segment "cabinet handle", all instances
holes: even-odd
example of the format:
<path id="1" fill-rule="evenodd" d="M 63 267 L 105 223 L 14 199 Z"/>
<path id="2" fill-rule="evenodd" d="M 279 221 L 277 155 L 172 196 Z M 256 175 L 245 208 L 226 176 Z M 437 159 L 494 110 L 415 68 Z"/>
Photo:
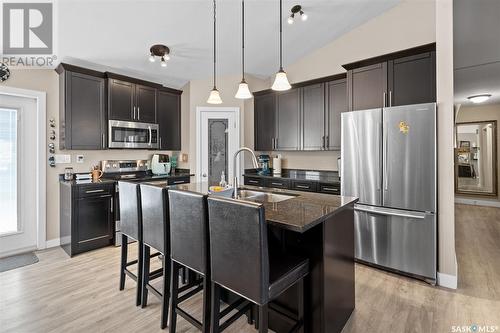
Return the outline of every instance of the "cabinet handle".
<path id="1" fill-rule="evenodd" d="M 104 192 L 104 189 L 99 189 L 95 190 L 86 190 L 85 193 L 95 193 Z"/>
<path id="2" fill-rule="evenodd" d="M 326 145 L 325 149 L 329 149 L 330 148 L 329 141 L 329 137 L 327 134 L 326 139 L 326 143 L 325 147 Z"/>
<path id="3" fill-rule="evenodd" d="M 278 138 L 275 138 L 275 149 L 278 149 Z"/>
<path id="4" fill-rule="evenodd" d="M 161 151 L 162 147 L 162 140 L 160 136 L 159 141 L 159 148 Z"/>
<path id="5" fill-rule="evenodd" d="M 252 180 L 248 180 L 248 183 L 258 184 L 259 182 L 260 181 Z"/>
<path id="6" fill-rule="evenodd" d="M 386 92 L 383 92 L 383 107 L 386 107 Z"/>
<path id="7" fill-rule="evenodd" d="M 310 186 L 302 185 L 296 185 L 297 188 L 308 189 L 310 189 Z"/>
<path id="8" fill-rule="evenodd" d="M 140 107 L 137 107 L 137 119 L 140 120 Z"/>
<path id="9" fill-rule="evenodd" d="M 330 191 L 337 192 L 340 190 L 337 188 L 323 187 L 322 189 L 325 191 Z"/>
<path id="10" fill-rule="evenodd" d="M 270 184 L 278 186 L 283 186 L 283 183 L 277 183 L 273 182 Z"/>
<path id="11" fill-rule="evenodd" d="M 389 107 L 392 107 L 392 91 L 389 91 Z"/>
<path id="12" fill-rule="evenodd" d="M 101 134 L 102 148 L 105 148 L 105 134 L 103 133 Z"/>
<path id="13" fill-rule="evenodd" d="M 135 121 L 136 117 L 136 108 L 137 107 L 133 106 L 133 118 Z"/>
<path id="14" fill-rule="evenodd" d="M 111 208 L 111 212 L 115 211 L 114 210 L 113 205 L 114 201 L 112 196 L 111 198 L 111 203 L 110 204 Z"/>
<path id="15" fill-rule="evenodd" d="M 183 180 L 176 180 L 178 181 L 173 181 L 173 184 L 178 184 L 185 183 L 185 181 Z"/>

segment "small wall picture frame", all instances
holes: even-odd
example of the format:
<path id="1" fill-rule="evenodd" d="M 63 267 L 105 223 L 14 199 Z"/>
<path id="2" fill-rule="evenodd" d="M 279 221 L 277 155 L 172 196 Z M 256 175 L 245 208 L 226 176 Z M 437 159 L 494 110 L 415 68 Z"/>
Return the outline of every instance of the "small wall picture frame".
<path id="1" fill-rule="evenodd" d="M 460 141 L 459 146 L 461 148 L 470 148 L 471 144 L 470 145 L 470 141 Z"/>

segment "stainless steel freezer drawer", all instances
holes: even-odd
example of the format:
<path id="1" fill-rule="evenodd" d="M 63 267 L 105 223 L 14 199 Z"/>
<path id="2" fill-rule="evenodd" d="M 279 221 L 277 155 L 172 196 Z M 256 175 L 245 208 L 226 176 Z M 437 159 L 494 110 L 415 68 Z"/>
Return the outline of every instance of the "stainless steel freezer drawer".
<path id="1" fill-rule="evenodd" d="M 432 214 L 361 205 L 355 205 L 355 258 L 374 264 L 426 278 L 432 280 L 436 280 L 436 216 Z"/>

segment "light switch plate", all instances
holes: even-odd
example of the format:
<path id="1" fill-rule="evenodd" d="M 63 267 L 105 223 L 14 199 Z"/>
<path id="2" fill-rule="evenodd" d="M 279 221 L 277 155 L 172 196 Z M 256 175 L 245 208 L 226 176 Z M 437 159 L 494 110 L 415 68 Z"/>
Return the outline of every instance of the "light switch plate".
<path id="1" fill-rule="evenodd" d="M 58 164 L 66 164 L 71 163 L 71 155 L 65 154 L 56 154 L 55 156 L 54 154 L 55 159 L 55 163 Z"/>
<path id="2" fill-rule="evenodd" d="M 80 163 L 78 164 L 84 163 L 84 155 L 76 155 L 76 163 Z"/>
<path id="3" fill-rule="evenodd" d="M 181 156 L 181 161 L 184 162 L 188 162 L 188 154 L 184 153 L 182 153 Z"/>

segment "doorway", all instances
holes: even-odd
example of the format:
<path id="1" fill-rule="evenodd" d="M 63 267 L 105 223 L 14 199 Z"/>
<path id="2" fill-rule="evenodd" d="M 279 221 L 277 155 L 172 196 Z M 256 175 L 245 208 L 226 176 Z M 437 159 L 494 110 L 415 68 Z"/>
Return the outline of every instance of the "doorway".
<path id="1" fill-rule="evenodd" d="M 38 249 L 45 248 L 45 140 L 45 93 L 27 91 L 19 89 L 1 87 L 0 92 L 0 257 Z"/>
<path id="2" fill-rule="evenodd" d="M 211 185 L 218 185 L 221 179 L 221 174 L 224 173 L 225 179 L 228 183 L 232 183 L 235 172 L 240 170 L 240 164 L 238 159 L 236 169 L 234 170 L 232 157 L 240 145 L 240 119 L 239 108 L 235 107 L 197 107 L 197 137 L 196 142 L 197 180 L 200 182 L 207 182 Z"/>

